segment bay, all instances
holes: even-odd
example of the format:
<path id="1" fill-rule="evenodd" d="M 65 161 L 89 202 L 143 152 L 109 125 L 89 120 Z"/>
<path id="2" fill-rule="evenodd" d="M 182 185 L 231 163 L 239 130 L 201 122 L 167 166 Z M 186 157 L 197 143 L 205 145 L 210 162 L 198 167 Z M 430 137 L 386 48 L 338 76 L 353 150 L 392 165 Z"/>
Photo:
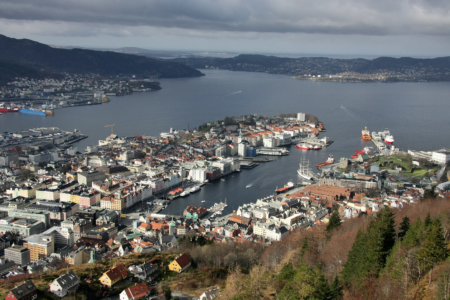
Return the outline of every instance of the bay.
<path id="1" fill-rule="evenodd" d="M 201 191 L 188 197 L 175 199 L 166 211 L 176 215 L 188 205 L 210 205 L 226 198 L 229 205 L 225 212 L 230 212 L 239 205 L 273 194 L 275 188 L 283 186 L 290 180 L 298 181 L 296 171 L 301 156 L 307 157 L 313 165 L 325 161 L 330 153 L 336 158 L 349 157 L 357 150 L 372 144 L 361 140 L 361 131 L 366 125 L 370 131 L 380 131 L 388 128 L 395 137 L 395 144 L 403 150 L 412 149 L 432 150 L 450 146 L 450 133 L 446 125 L 450 110 L 450 83 L 445 82 L 429 83 L 347 83 L 304 81 L 294 80 L 288 76 L 218 70 L 201 70 L 207 75 L 200 78 L 160 79 L 162 90 L 119 97 L 111 97 L 111 102 L 100 105 L 58 109 L 53 116 L 44 117 L 9 113 L 0 116 L 0 131 L 12 132 L 38 127 L 58 127 L 64 130 L 77 129 L 90 136 L 76 145 L 81 152 L 88 145 L 96 144 L 110 134 L 110 129 L 103 126 L 114 124 L 114 133 L 120 136 L 150 135 L 155 136 L 170 129 L 191 129 L 205 122 L 221 119 L 227 116 L 238 116 L 253 113 L 270 116 L 281 113 L 304 112 L 316 115 L 325 125 L 327 132 L 320 134 L 335 141 L 332 145 L 319 151 L 303 151 L 290 146 L 290 156 L 278 158 L 274 162 L 262 164 L 253 170 L 246 170 L 210 185 L 204 186 Z M 252 182 L 252 188 L 244 188 Z"/>

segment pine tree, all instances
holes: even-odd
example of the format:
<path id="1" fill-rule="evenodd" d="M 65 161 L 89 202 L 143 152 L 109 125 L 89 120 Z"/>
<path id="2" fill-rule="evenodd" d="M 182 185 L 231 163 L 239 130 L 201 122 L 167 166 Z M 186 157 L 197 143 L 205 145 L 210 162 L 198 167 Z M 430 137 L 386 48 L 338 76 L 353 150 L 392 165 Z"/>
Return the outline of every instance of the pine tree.
<path id="1" fill-rule="evenodd" d="M 426 231 L 427 229 L 427 231 L 431 229 L 432 223 L 433 223 L 431 218 L 430 213 L 428 213 L 424 221 L 425 229 Z"/>
<path id="2" fill-rule="evenodd" d="M 308 241 L 306 236 L 303 241 L 300 253 L 300 262 L 302 262 L 307 249 L 308 249 Z"/>
<path id="3" fill-rule="evenodd" d="M 343 295 L 343 287 L 340 281 L 339 280 L 338 276 L 336 276 L 330 287 L 331 291 L 332 299 L 337 300 L 338 300 L 342 299 Z"/>
<path id="4" fill-rule="evenodd" d="M 285 282 L 292 281 L 294 274 L 295 276 L 295 271 L 293 266 L 291 262 L 289 262 L 285 264 L 280 272 L 277 277 L 277 281 L 281 282 Z"/>
<path id="5" fill-rule="evenodd" d="M 333 294 L 329 284 L 322 271 L 317 269 L 316 274 L 316 279 L 314 285 L 315 290 L 312 298 L 315 299 L 332 300 L 333 298 Z"/>
<path id="6" fill-rule="evenodd" d="M 402 244 L 406 246 L 413 247 L 420 245 L 423 235 L 424 228 L 424 224 L 421 220 L 419 216 L 416 221 L 412 224 L 410 228 L 406 233 L 404 238 L 403 239 Z"/>
<path id="7" fill-rule="evenodd" d="M 339 213 L 338 208 L 336 207 L 331 217 L 330 216 L 329 222 L 326 229 L 327 232 L 331 232 L 336 229 L 341 225 L 341 219 Z"/>
<path id="8" fill-rule="evenodd" d="M 360 229 L 358 232 L 351 250 L 349 251 L 347 261 L 344 265 L 342 272 L 342 278 L 345 284 L 349 285 L 355 281 L 361 280 L 361 270 L 360 265 L 364 259 L 364 255 L 365 239 L 364 232 Z"/>
<path id="9" fill-rule="evenodd" d="M 427 233 L 425 241 L 422 246 L 418 253 L 418 258 L 422 265 L 428 268 L 432 268 L 439 262 L 445 260 L 448 256 L 447 242 L 445 240 L 440 220 L 436 219 L 433 223 L 430 231 Z"/>
<path id="10" fill-rule="evenodd" d="M 400 226 L 398 236 L 398 237 L 402 241 L 410 227 L 410 218 L 409 220 L 408 216 L 405 216 L 400 224 Z"/>

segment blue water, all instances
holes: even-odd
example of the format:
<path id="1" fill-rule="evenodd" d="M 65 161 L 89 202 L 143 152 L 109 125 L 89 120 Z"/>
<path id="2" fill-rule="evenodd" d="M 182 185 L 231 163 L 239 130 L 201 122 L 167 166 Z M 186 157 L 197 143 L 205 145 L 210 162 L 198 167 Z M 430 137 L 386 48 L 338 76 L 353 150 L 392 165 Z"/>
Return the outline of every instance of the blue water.
<path id="1" fill-rule="evenodd" d="M 175 79 L 160 79 L 162 90 L 119 97 L 112 97 L 111 102 L 100 105 L 58 109 L 53 116 L 44 117 L 12 113 L 0 115 L 0 131 L 16 131 L 29 128 L 55 126 L 65 130 L 77 129 L 90 136 L 78 144 L 80 150 L 105 138 L 112 131 L 104 125 L 115 124 L 114 133 L 123 136 L 141 135 L 146 134 L 155 136 L 172 128 L 185 129 L 229 116 L 237 116 L 254 113 L 271 116 L 281 113 L 304 112 L 316 115 L 325 125 L 327 132 L 320 135 L 329 137 L 336 142 L 320 151 L 307 152 L 291 147 L 289 156 L 279 158 L 274 162 L 263 164 L 252 170 L 245 170 L 241 173 L 204 187 L 201 191 L 188 197 L 175 200 L 167 209 L 172 213 L 178 213 L 188 205 L 201 205 L 201 200 L 206 200 L 207 208 L 214 202 L 227 198 L 229 211 L 241 204 L 272 194 L 276 186 L 281 187 L 290 180 L 297 180 L 296 170 L 301 156 L 305 155 L 314 164 L 325 161 L 329 154 L 333 154 L 335 158 L 348 157 L 363 146 L 372 146 L 370 142 L 361 142 L 361 131 L 366 125 L 370 131 L 380 131 L 388 128 L 395 137 L 395 144 L 402 149 L 419 149 L 428 150 L 450 147 L 450 132 L 447 127 L 450 108 L 450 83 L 345 83 L 302 81 L 292 79 L 287 76 L 217 70 L 202 70 L 207 76 L 199 78 Z M 244 188 L 248 183 L 254 183 L 250 189 Z"/>

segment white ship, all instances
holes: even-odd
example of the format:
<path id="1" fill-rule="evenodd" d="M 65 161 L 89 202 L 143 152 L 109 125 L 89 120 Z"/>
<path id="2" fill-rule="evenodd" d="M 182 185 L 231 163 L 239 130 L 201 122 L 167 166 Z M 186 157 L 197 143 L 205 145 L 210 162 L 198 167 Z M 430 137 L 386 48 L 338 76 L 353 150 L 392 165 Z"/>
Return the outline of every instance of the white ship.
<path id="1" fill-rule="evenodd" d="M 185 197 L 189 195 L 190 195 L 190 191 L 186 189 L 186 190 L 181 193 L 180 196 L 181 197 Z"/>
<path id="2" fill-rule="evenodd" d="M 309 166 L 310 164 L 309 160 L 306 161 L 305 157 L 302 157 L 300 161 L 299 168 L 297 171 L 298 174 L 305 179 L 310 180 L 314 177 L 311 174 Z"/>
<path id="3" fill-rule="evenodd" d="M 196 192 L 200 190 L 200 187 L 199 186 L 195 186 L 190 189 L 190 193 L 192 193 Z"/>

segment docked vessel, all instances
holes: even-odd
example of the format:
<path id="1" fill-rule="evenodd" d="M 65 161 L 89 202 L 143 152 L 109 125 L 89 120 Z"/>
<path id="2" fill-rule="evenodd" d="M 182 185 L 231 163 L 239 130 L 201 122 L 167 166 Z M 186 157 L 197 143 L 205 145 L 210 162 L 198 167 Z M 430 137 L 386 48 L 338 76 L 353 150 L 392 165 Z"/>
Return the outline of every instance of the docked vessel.
<path id="1" fill-rule="evenodd" d="M 365 151 L 363 150 L 355 150 L 356 155 L 357 154 L 364 155 L 365 153 Z"/>
<path id="2" fill-rule="evenodd" d="M 192 193 L 196 192 L 200 190 L 200 187 L 199 186 L 195 186 L 190 189 L 190 193 Z"/>
<path id="3" fill-rule="evenodd" d="M 295 186 L 293 182 L 291 181 L 289 181 L 284 187 L 280 188 L 279 188 L 275 190 L 277 194 L 279 194 L 290 190 L 294 188 Z"/>
<path id="4" fill-rule="evenodd" d="M 189 195 L 190 195 L 190 191 L 186 189 L 186 190 L 183 191 L 180 195 L 180 197 L 185 197 Z"/>
<path id="5" fill-rule="evenodd" d="M 385 142 L 391 145 L 394 143 L 394 137 L 391 135 L 387 135 L 385 138 Z"/>
<path id="6" fill-rule="evenodd" d="M 371 139 L 371 138 L 369 130 L 368 131 L 366 126 L 364 130 L 362 130 L 362 139 L 365 141 L 370 141 Z"/>
<path id="7" fill-rule="evenodd" d="M 316 144 L 313 149 L 314 150 L 321 150 L 322 148 L 322 146 L 318 144 Z"/>
<path id="8" fill-rule="evenodd" d="M 333 164 L 335 161 L 334 157 L 332 157 L 334 156 L 330 154 L 327 160 L 327 161 L 324 162 L 316 165 L 317 169 L 318 168 L 328 165 Z"/>
<path id="9" fill-rule="evenodd" d="M 0 111 L 1 113 L 10 112 L 19 112 L 19 108 L 15 107 L 11 107 L 11 106 L 6 107 L 3 105 L 0 106 Z"/>
<path id="10" fill-rule="evenodd" d="M 45 114 L 48 115 L 49 115 L 53 116 L 54 114 L 53 110 L 45 110 Z"/>
<path id="11" fill-rule="evenodd" d="M 299 149 L 305 150 L 309 150 L 312 149 L 312 146 L 308 144 L 304 143 L 300 143 L 302 144 L 298 144 L 295 146 Z"/>
<path id="12" fill-rule="evenodd" d="M 21 108 L 20 113 L 29 114 L 40 115 L 44 116 L 47 114 L 44 111 L 31 109 L 22 109 Z"/>
<path id="13" fill-rule="evenodd" d="M 313 179 L 313 177 L 310 171 L 309 164 L 310 166 L 309 160 L 306 161 L 305 157 L 302 157 L 300 161 L 299 168 L 297 171 L 298 174 L 305 179 L 309 180 Z"/>

